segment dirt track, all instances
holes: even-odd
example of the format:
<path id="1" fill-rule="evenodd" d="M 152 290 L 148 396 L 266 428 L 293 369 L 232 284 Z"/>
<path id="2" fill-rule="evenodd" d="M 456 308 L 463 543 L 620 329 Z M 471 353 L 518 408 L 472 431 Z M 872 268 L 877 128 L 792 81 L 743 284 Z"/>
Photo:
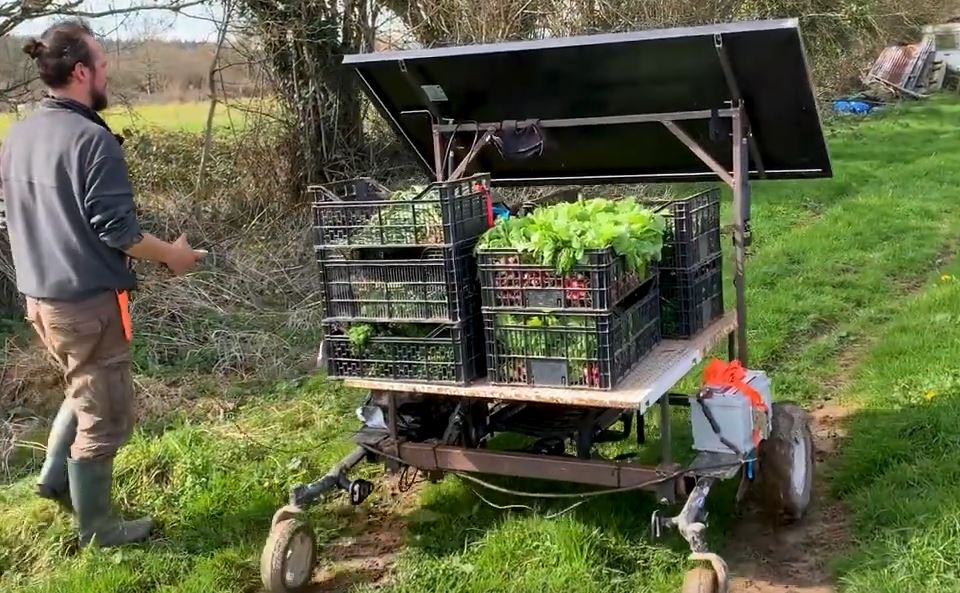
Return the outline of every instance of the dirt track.
<path id="1" fill-rule="evenodd" d="M 796 525 L 773 528 L 763 519 L 754 515 L 747 516 L 731 541 L 738 543 L 739 548 L 726 551 L 731 571 L 734 576 L 730 593 L 830 593 L 834 591 L 828 568 L 829 561 L 849 545 L 846 514 L 840 505 L 829 501 L 823 479 L 817 479 L 816 483 L 815 505 L 804 520 Z M 835 454 L 843 436 L 840 423 L 849 412 L 845 407 L 827 405 L 812 412 L 818 475 L 823 463 Z"/>

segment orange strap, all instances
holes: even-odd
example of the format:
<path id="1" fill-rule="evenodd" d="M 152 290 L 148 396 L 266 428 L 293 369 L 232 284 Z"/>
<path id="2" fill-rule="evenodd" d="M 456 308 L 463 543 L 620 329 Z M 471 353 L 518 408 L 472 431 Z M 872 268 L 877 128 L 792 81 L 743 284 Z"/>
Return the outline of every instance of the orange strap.
<path id="1" fill-rule="evenodd" d="M 485 199 L 488 228 L 494 227 L 495 222 L 495 218 L 493 209 L 492 196 L 490 189 L 480 182 L 474 184 L 474 191 L 482 193 Z"/>
<path id="2" fill-rule="evenodd" d="M 117 291 L 117 299 L 119 307 L 122 325 L 125 338 L 128 342 L 132 342 L 133 334 L 132 320 L 131 318 L 129 308 L 129 293 L 125 290 Z"/>
<path id="3" fill-rule="evenodd" d="M 746 382 L 746 371 L 739 361 L 726 362 L 713 358 L 704 369 L 703 380 L 703 386 L 726 388 L 733 388 L 748 398 L 752 408 L 765 412 L 768 408 L 760 393 Z M 753 433 L 754 444 L 758 445 L 760 441 L 760 432 L 759 427 L 755 427 Z"/>

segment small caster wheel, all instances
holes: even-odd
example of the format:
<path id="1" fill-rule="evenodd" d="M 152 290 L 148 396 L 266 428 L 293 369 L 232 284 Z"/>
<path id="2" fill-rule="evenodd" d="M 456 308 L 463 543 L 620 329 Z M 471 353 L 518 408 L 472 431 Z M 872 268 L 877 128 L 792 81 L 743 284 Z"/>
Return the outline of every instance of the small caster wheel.
<path id="1" fill-rule="evenodd" d="M 691 570 L 686 573 L 681 591 L 681 593 L 718 593 L 719 589 L 719 585 L 716 573 L 712 568 L 706 567 L 699 567 Z"/>
<path id="2" fill-rule="evenodd" d="M 268 593 L 297 593 L 303 591 L 311 582 L 317 560 L 316 543 L 314 533 L 308 524 L 297 518 L 287 518 L 275 524 L 262 551 L 260 568 L 262 581 Z"/>
<path id="3" fill-rule="evenodd" d="M 370 481 L 359 479 L 351 482 L 349 486 L 349 492 L 350 500 L 353 505 L 358 505 L 365 501 L 373 492 L 374 486 Z"/>

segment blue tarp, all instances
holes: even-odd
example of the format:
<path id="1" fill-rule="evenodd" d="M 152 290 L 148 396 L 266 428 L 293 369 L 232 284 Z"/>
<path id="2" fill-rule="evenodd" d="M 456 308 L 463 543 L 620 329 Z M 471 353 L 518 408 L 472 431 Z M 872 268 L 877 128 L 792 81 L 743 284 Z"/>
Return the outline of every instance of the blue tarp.
<path id="1" fill-rule="evenodd" d="M 510 211 L 504 206 L 499 204 L 493 205 L 493 213 L 496 219 L 505 218 L 510 217 Z"/>
<path id="2" fill-rule="evenodd" d="M 833 101 L 833 110 L 839 113 L 851 114 L 866 115 L 875 109 L 877 105 L 867 101 L 854 99 L 841 99 Z"/>

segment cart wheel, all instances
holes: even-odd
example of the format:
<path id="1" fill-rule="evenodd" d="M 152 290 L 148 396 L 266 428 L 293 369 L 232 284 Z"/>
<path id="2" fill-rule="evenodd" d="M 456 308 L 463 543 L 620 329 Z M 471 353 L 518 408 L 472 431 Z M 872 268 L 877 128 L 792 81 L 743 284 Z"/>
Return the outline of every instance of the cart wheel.
<path id="1" fill-rule="evenodd" d="M 298 518 L 287 518 L 277 523 L 272 529 L 261 554 L 261 577 L 264 585 L 269 593 L 296 593 L 303 590 L 311 581 L 317 558 L 315 536 L 309 525 Z"/>
<path id="2" fill-rule="evenodd" d="M 708 567 L 698 567 L 687 572 L 685 576 L 682 588 L 681 593 L 718 593 L 719 587 L 717 576 L 713 569 Z"/>
<path id="3" fill-rule="evenodd" d="M 769 438 L 759 446 L 759 461 L 762 501 L 771 513 L 785 516 L 788 520 L 797 521 L 802 519 L 810 504 L 812 496 L 814 469 L 814 447 L 809 416 L 801 407 L 790 403 L 774 403 L 772 413 L 772 426 Z"/>

